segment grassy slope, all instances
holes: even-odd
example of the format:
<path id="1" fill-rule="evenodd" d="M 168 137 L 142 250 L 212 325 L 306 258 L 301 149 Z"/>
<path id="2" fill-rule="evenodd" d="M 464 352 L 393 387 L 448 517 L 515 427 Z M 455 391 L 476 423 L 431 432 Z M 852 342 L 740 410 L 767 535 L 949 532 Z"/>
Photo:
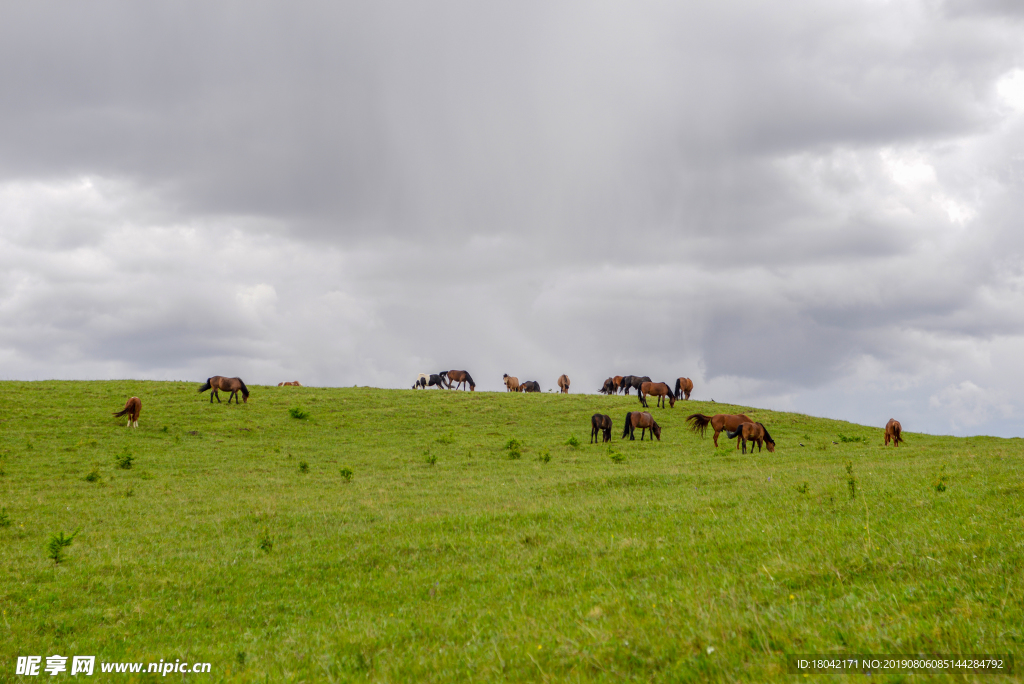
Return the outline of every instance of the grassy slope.
<path id="1" fill-rule="evenodd" d="M 724 438 L 719 449 L 684 428 L 688 412 L 726 412 L 743 407 L 691 402 L 653 411 L 665 431 L 661 443 L 620 441 L 622 418 L 637 399 L 620 397 L 256 387 L 248 405 L 209 404 L 192 383 L 123 382 L 0 383 L 0 498 L 10 524 L 0 528 L 0 666 L 7 677 L 17 655 L 94 654 L 101 660 L 200 660 L 214 663 L 204 681 L 457 680 L 784 679 L 784 653 L 1019 653 L 1024 619 L 1024 476 L 1021 440 L 908 435 L 905 447 L 882 449 L 882 430 L 798 415 L 743 409 L 767 425 L 780 446 L 775 454 L 740 455 Z M 612 447 L 626 459 L 615 463 L 606 446 L 588 446 L 589 416 L 598 411 L 611 414 L 617 427 Z M 134 393 L 144 400 L 139 430 L 130 431 L 109 415 Z M 59 567 L 47 558 L 45 544 L 53 532 L 82 530 Z M 505 446 L 511 436 L 525 443 L 521 460 L 508 459 Z M 114 459 L 126 450 L 136 458 L 132 470 L 118 469 Z M 295 405 L 310 411 L 307 421 L 288 416 Z M 857 497 L 851 499 L 846 464 L 851 462 Z M 565 444 L 573 432 L 583 444 L 577 450 Z M 355 473 L 350 483 L 338 472 L 345 466 Z M 100 482 L 83 479 L 97 468 Z"/>

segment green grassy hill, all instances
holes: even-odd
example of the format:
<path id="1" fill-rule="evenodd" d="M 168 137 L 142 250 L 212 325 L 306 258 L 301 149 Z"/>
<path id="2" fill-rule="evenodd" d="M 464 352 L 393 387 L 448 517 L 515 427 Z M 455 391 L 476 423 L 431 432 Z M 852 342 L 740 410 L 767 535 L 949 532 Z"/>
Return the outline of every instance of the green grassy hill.
<path id="1" fill-rule="evenodd" d="M 798 415 L 692 401 L 652 411 L 663 429 L 662 442 L 622 441 L 623 416 L 638 405 L 635 397 L 258 387 L 244 406 L 211 403 L 194 382 L 0 382 L 0 678 L 13 677 L 17 655 L 97 655 L 97 661 L 207 661 L 213 670 L 185 681 L 657 681 L 786 680 L 786 653 L 1020 653 L 1024 620 L 1024 442 L 1018 439 L 938 437 L 909 433 L 900 449 L 882 447 L 882 429 Z M 778 443 L 777 452 L 741 455 L 723 435 L 718 449 L 686 428 L 686 414 L 740 411 L 764 422 Z M 611 446 L 587 444 L 594 412 L 611 414 L 616 426 Z M 144 402 L 138 431 L 110 416 L 133 394 Z M 47 548 L 53 534 L 79 532 L 56 564 Z"/>

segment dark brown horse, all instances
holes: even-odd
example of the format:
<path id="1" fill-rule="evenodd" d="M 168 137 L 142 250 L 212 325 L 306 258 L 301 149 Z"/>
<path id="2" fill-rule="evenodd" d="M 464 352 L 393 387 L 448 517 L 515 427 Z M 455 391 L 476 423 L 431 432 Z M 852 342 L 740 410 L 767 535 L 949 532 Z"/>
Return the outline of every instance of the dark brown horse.
<path id="1" fill-rule="evenodd" d="M 693 382 L 689 378 L 681 377 L 677 379 L 675 386 L 675 395 L 676 399 L 684 399 L 689 400 L 693 387 Z"/>
<path id="2" fill-rule="evenodd" d="M 649 407 L 645 397 L 649 396 L 653 396 L 657 397 L 657 405 L 663 408 L 667 399 L 670 407 L 674 408 L 675 398 L 673 393 L 666 383 L 643 382 L 638 391 L 638 396 L 642 405 L 646 408 Z"/>
<path id="3" fill-rule="evenodd" d="M 518 392 L 520 384 L 518 378 L 504 374 L 503 379 L 507 389 L 507 392 Z"/>
<path id="4" fill-rule="evenodd" d="M 114 417 L 128 416 L 128 422 L 126 427 L 138 427 L 138 420 L 141 410 L 141 400 L 137 397 L 132 396 L 126 403 L 123 410 L 113 413 Z"/>
<path id="5" fill-rule="evenodd" d="M 560 389 L 561 393 L 568 393 L 569 391 L 570 381 L 567 375 L 563 374 L 558 377 L 557 384 Z"/>
<path id="6" fill-rule="evenodd" d="M 711 417 L 700 414 L 692 414 L 685 419 L 691 423 L 691 428 L 694 432 L 699 434 L 704 437 L 709 423 L 714 430 L 714 443 L 716 448 L 719 434 L 724 430 L 734 430 L 738 429 L 739 425 L 745 422 L 755 422 L 743 414 L 730 415 L 732 414 L 717 414 Z"/>
<path id="7" fill-rule="evenodd" d="M 228 378 L 220 376 L 213 376 L 207 380 L 205 384 L 198 389 L 200 393 L 212 388 L 210 403 L 216 397 L 219 404 L 220 400 L 218 390 L 230 392 L 228 404 L 233 397 L 238 404 L 238 393 L 241 392 L 243 401 L 247 403 L 249 392 L 243 381 L 239 377 L 232 378 Z"/>
<path id="8" fill-rule="evenodd" d="M 904 441 L 902 437 L 902 428 L 900 422 L 894 419 L 890 419 L 887 423 L 885 427 L 884 445 L 888 446 L 891 439 L 897 448 L 900 443 Z"/>
<path id="9" fill-rule="evenodd" d="M 769 453 L 774 453 L 775 447 L 775 443 L 771 436 L 761 423 L 748 422 L 744 422 L 734 431 L 725 431 L 729 439 L 737 438 L 737 449 L 740 449 L 740 443 L 742 440 L 742 453 L 746 454 L 746 445 L 749 440 L 751 443 L 751 453 L 753 453 L 754 444 L 757 444 L 760 453 L 762 445 L 767 446 Z"/>
<path id="10" fill-rule="evenodd" d="M 467 371 L 463 370 L 451 370 L 446 373 L 450 389 L 452 387 L 458 389 L 460 385 L 468 385 L 470 391 L 475 391 L 475 383 Z"/>
<path id="11" fill-rule="evenodd" d="M 597 437 L 600 430 L 603 434 L 603 442 L 609 442 L 611 439 L 611 434 L 613 425 L 610 416 L 602 414 L 594 414 L 592 417 L 592 422 L 591 443 L 597 443 Z"/>
<path id="12" fill-rule="evenodd" d="M 520 384 L 519 389 L 520 392 L 528 393 L 535 392 L 540 392 L 541 390 L 539 383 L 535 381 L 525 381 Z"/>
<path id="13" fill-rule="evenodd" d="M 659 425 L 655 422 L 652 415 L 647 412 L 629 412 L 626 417 L 624 430 L 622 438 L 625 438 L 628 434 L 631 441 L 635 441 L 634 430 L 638 427 L 642 429 L 641 441 L 643 441 L 646 430 L 650 430 L 652 435 L 652 440 L 655 436 L 660 442 L 661 429 Z"/>
<path id="14" fill-rule="evenodd" d="M 604 381 L 601 390 L 600 388 L 599 393 L 609 395 L 617 393 L 617 387 L 614 383 L 613 378 L 609 378 Z"/>

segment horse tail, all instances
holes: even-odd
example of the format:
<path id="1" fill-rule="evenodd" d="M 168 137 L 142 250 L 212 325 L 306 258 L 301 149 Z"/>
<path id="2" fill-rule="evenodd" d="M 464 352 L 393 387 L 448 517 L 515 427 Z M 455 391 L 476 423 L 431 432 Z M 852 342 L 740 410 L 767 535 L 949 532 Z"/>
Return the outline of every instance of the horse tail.
<path id="1" fill-rule="evenodd" d="M 726 430 L 726 434 L 729 439 L 737 438 L 741 433 L 742 429 L 738 427 L 735 431 Z"/>
<path id="2" fill-rule="evenodd" d="M 246 386 L 243 381 L 239 378 L 239 382 L 241 386 L 241 390 L 244 398 L 247 399 L 249 396 L 249 392 Z"/>
<path id="3" fill-rule="evenodd" d="M 208 378 L 205 384 L 199 388 L 198 392 L 201 393 L 207 390 L 211 390 L 211 378 Z"/>
<path id="4" fill-rule="evenodd" d="M 624 430 L 622 438 L 628 437 L 631 423 L 631 418 L 632 412 L 627 412 L 625 419 Z"/>
<path id="5" fill-rule="evenodd" d="M 675 385 L 674 392 L 676 399 L 680 399 L 682 394 L 681 383 L 681 378 L 677 378 Z"/>
<path id="6" fill-rule="evenodd" d="M 691 428 L 693 432 L 698 433 L 703 437 L 705 436 L 707 427 L 711 421 L 711 417 L 697 413 L 689 415 L 686 420 L 691 423 Z"/>
<path id="7" fill-rule="evenodd" d="M 120 417 L 128 414 L 131 413 L 132 409 L 128 406 L 127 405 L 124 409 L 119 412 L 112 413 L 114 417 Z"/>
<path id="8" fill-rule="evenodd" d="M 468 372 L 465 372 L 465 381 L 467 381 L 470 387 L 471 391 L 475 391 L 475 383 L 472 378 Z"/>

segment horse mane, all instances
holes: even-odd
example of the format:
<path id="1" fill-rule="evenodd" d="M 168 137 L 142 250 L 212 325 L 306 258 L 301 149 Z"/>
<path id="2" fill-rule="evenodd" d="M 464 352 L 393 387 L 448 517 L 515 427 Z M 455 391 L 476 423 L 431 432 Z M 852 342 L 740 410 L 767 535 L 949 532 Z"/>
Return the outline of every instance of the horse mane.
<path id="1" fill-rule="evenodd" d="M 766 442 L 770 442 L 774 445 L 776 443 L 762 423 L 756 423 L 761 426 L 761 427 L 764 432 L 764 438 Z"/>
<path id="2" fill-rule="evenodd" d="M 239 381 L 243 395 L 244 398 L 248 398 L 249 394 L 249 392 L 246 386 L 243 381 L 239 378 Z"/>
<path id="3" fill-rule="evenodd" d="M 686 420 L 691 423 L 691 428 L 693 432 L 698 433 L 703 437 L 705 436 L 707 427 L 712 418 L 698 413 L 689 415 Z"/>
<path id="4" fill-rule="evenodd" d="M 465 371 L 463 371 L 465 375 L 465 380 L 469 383 L 470 387 L 475 387 L 475 383 L 469 373 Z"/>

